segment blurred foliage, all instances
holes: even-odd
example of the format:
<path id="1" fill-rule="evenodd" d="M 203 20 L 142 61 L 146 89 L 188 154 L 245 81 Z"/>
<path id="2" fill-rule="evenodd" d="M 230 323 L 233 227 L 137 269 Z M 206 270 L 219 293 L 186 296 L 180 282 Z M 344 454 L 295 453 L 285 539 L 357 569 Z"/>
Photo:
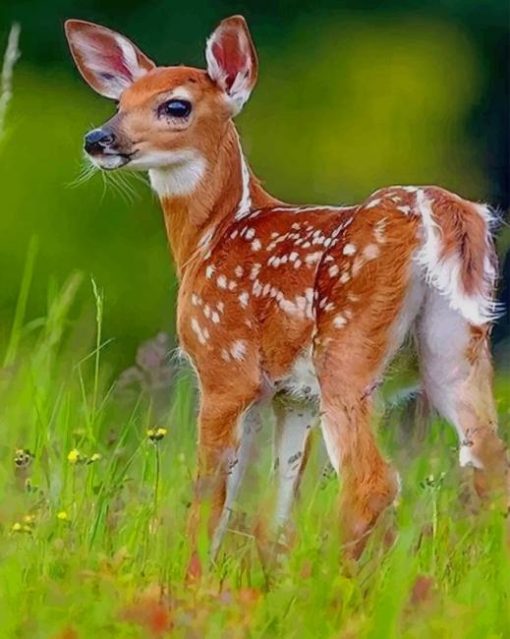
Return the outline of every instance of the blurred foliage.
<path id="1" fill-rule="evenodd" d="M 39 241 L 35 273 L 27 315 L 35 318 L 45 311 L 46 293 L 77 270 L 94 277 L 106 295 L 105 335 L 115 340 L 109 347 L 112 360 L 119 367 L 132 360 L 136 345 L 152 334 L 173 326 L 176 287 L 159 207 L 146 186 L 131 178 L 137 196 L 127 202 L 113 185 L 104 184 L 100 175 L 72 187 L 79 175 L 83 132 L 108 118 L 113 106 L 95 95 L 82 83 L 69 58 L 61 26 L 67 16 L 99 21 L 126 33 L 159 62 L 203 66 L 203 41 L 219 19 L 239 11 L 248 18 L 260 56 L 261 70 L 259 85 L 239 122 L 247 155 L 270 191 L 291 201 L 347 203 L 361 199 L 380 186 L 395 183 L 438 183 L 472 198 L 489 201 L 505 210 L 508 205 L 508 77 L 508 2 L 489 0 L 481 5 L 473 0 L 386 2 L 322 0 L 318 3 L 193 1 L 177 6 L 165 0 L 148 3 L 134 0 L 3 0 L 0 5 L 0 37 L 6 35 L 12 19 L 21 22 L 23 57 L 16 70 L 14 95 L 7 134 L 0 150 L 0 184 L 2 195 L 0 268 L 4 282 L 0 294 L 0 341 L 8 334 L 29 243 L 33 236 Z M 499 250 L 504 256 L 510 239 L 503 232 Z M 81 286 L 81 301 L 93 299 L 89 288 Z M 509 332 L 504 320 L 497 337 Z"/>

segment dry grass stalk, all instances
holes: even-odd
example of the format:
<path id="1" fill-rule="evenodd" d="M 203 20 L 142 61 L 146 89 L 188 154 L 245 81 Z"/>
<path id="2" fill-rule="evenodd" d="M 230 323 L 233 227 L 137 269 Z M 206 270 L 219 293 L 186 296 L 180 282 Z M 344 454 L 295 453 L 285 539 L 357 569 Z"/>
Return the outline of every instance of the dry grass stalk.
<path id="1" fill-rule="evenodd" d="M 20 28 L 19 24 L 14 23 L 11 27 L 3 60 L 0 81 L 0 137 L 5 133 L 5 124 L 6 116 L 10 102 L 12 98 L 12 80 L 14 67 L 20 56 L 19 44 Z"/>

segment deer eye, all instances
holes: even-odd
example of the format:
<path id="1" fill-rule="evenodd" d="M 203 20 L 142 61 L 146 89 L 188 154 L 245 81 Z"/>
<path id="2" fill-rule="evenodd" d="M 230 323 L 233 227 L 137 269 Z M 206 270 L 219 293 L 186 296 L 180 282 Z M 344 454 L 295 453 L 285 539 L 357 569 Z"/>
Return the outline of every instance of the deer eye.
<path id="1" fill-rule="evenodd" d="M 192 105 L 189 101 L 180 99 L 173 99 L 166 102 L 159 106 L 158 110 L 158 114 L 160 117 L 163 116 L 180 119 L 187 118 L 190 114 L 192 109 Z"/>

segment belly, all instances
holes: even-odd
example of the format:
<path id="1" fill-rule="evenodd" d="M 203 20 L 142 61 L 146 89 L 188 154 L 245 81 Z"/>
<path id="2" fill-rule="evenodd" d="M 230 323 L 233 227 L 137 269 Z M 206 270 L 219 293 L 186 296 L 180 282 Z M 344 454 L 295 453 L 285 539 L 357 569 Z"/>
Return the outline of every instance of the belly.
<path id="1" fill-rule="evenodd" d="M 283 393 L 297 400 L 312 401 L 318 401 L 320 396 L 320 390 L 311 355 L 311 348 L 307 348 L 299 353 L 287 374 L 275 382 L 276 391 Z"/>

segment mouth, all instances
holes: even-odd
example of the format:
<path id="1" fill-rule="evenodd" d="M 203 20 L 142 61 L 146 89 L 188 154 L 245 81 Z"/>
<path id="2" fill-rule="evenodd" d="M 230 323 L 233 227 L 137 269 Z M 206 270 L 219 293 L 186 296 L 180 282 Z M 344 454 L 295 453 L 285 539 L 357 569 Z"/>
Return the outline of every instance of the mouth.
<path id="1" fill-rule="evenodd" d="M 130 153 L 125 153 L 110 151 L 104 151 L 100 154 L 94 154 L 86 153 L 86 155 L 92 162 L 96 166 L 102 170 L 111 171 L 125 167 L 136 155 L 138 151 L 134 151 Z"/>

